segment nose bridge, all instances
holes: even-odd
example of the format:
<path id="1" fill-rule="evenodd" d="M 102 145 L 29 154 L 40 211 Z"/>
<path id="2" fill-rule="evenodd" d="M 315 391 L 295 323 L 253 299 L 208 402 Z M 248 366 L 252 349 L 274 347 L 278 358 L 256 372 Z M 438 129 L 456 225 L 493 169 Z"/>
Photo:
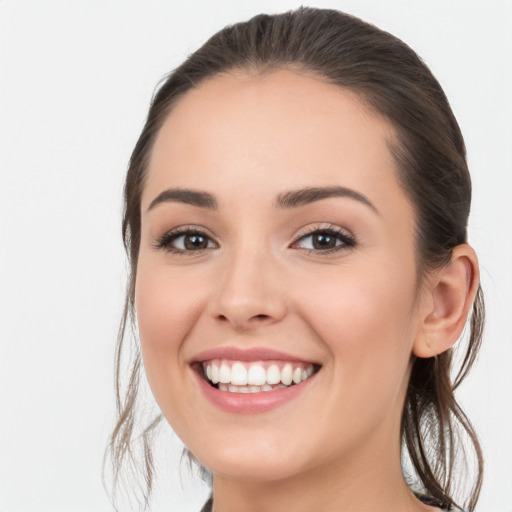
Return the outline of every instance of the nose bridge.
<path id="1" fill-rule="evenodd" d="M 218 320 L 227 321 L 234 327 L 238 329 L 246 329 L 259 325 L 276 321 L 282 318 L 285 313 L 285 298 L 278 279 L 279 270 L 277 262 L 269 246 L 260 239 L 259 243 L 252 240 L 245 240 L 227 250 L 219 277 L 219 284 L 213 300 L 213 314 Z"/>

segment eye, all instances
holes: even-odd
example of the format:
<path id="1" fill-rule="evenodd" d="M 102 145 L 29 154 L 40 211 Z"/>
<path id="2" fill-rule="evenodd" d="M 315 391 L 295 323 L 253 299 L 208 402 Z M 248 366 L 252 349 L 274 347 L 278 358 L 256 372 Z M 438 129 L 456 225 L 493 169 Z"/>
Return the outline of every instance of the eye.
<path id="1" fill-rule="evenodd" d="M 328 253 L 355 246 L 356 244 L 354 237 L 343 229 L 335 226 L 333 226 L 326 228 L 317 228 L 302 236 L 294 243 L 292 247 L 295 248 L 305 249 L 313 252 Z"/>
<path id="2" fill-rule="evenodd" d="M 208 249 L 216 248 L 219 246 L 205 233 L 197 229 L 181 228 L 165 233 L 155 244 L 156 249 L 164 249 L 169 252 L 182 254 L 186 253 L 202 251 Z"/>

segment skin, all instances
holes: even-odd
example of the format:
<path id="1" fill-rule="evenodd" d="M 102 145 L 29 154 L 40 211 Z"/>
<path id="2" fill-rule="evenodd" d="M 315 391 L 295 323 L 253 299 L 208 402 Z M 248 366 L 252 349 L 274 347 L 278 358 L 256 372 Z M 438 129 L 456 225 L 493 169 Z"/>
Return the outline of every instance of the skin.
<path id="1" fill-rule="evenodd" d="M 142 198 L 142 228 L 136 287 L 136 305 L 143 359 L 150 386 L 166 419 L 194 455 L 214 473 L 214 510 L 222 512 L 243 511 L 399 511 L 434 510 L 415 499 L 403 479 L 400 462 L 400 420 L 413 354 L 428 357 L 449 347 L 459 335 L 474 289 L 476 258 L 466 245 L 446 274 L 433 274 L 419 295 L 414 236 L 415 211 L 396 179 L 396 164 L 388 148 L 395 138 L 391 124 L 367 110 L 355 93 L 291 71 L 280 70 L 265 74 L 242 72 L 215 77 L 191 91 L 177 103 L 161 129 L 152 152 Z M 322 365 L 308 388 L 296 398 L 266 413 L 234 414 L 219 410 L 204 397 L 190 363 L 201 350 L 227 346 L 270 347 Z M 344 186 L 364 195 L 376 209 L 350 197 L 332 197 L 290 209 L 275 208 L 277 196 L 298 188 Z M 178 254 L 155 246 L 169 230 L 190 225 L 212 239 L 206 249 Z M 312 237 L 304 238 L 305 232 L 334 225 L 357 240 L 354 247 L 339 245 L 336 252 L 311 251 Z M 166 200 L 147 211 L 155 197 L 172 187 L 205 191 L 217 198 L 217 210 Z"/>

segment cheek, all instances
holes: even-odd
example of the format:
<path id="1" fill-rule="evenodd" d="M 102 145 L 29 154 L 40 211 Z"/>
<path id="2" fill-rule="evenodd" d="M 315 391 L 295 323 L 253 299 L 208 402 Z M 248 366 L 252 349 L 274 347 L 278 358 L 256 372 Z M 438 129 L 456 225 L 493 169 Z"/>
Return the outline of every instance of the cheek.
<path id="1" fill-rule="evenodd" d="M 157 402 L 162 406 L 169 397 L 167 395 L 177 389 L 180 381 L 187 366 L 183 360 L 181 346 L 195 324 L 201 308 L 201 298 L 198 294 L 197 289 L 189 281 L 185 283 L 180 280 L 179 276 L 164 272 L 160 269 L 156 272 L 157 266 L 143 260 L 139 263 L 135 293 L 135 304 L 142 355 L 147 378 Z"/>
<path id="2" fill-rule="evenodd" d="M 360 386 L 351 385 L 352 390 L 389 384 L 393 385 L 400 384 L 409 363 L 415 331 L 415 319 L 412 312 L 416 290 L 416 268 L 408 262 L 399 264 L 383 260 L 382 265 L 334 268 L 329 276 L 317 276 L 302 283 L 301 296 L 301 310 L 319 338 L 327 345 L 333 356 L 331 362 L 341 370 L 334 373 L 354 383 L 361 382 Z"/>
<path id="3" fill-rule="evenodd" d="M 170 272 L 164 272 L 156 265 L 142 261 L 138 268 L 135 295 L 135 303 L 141 343 L 145 349 L 160 351 L 175 350 L 194 321 L 198 313 L 201 302 L 197 287 L 193 286 L 193 282 Z"/>
<path id="4" fill-rule="evenodd" d="M 395 276 L 369 268 L 362 272 L 341 272 L 330 279 L 317 279 L 306 284 L 303 292 L 302 312 L 318 338 L 330 351 L 328 388 L 332 390 L 322 407 L 330 430 L 327 437 L 336 438 L 340 425 L 345 426 L 347 434 L 348 444 L 357 442 L 358 436 L 378 430 L 380 425 L 387 425 L 388 433 L 397 430 L 408 381 L 414 329 L 414 321 L 410 313 L 415 291 L 415 273 L 406 269 Z"/>

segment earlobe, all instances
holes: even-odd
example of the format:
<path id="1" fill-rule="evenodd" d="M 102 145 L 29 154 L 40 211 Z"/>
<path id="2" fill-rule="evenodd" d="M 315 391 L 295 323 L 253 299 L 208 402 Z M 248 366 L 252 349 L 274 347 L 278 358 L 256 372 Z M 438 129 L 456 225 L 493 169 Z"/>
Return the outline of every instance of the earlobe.
<path id="1" fill-rule="evenodd" d="M 479 282 L 479 273 L 477 256 L 473 249 L 467 244 L 462 244 L 453 249 L 450 263 L 434 273 L 424 302 L 425 306 L 422 313 L 421 324 L 412 352 L 418 357 L 426 358 L 435 356 L 447 350 L 453 346 L 461 334 L 478 288 Z"/>

